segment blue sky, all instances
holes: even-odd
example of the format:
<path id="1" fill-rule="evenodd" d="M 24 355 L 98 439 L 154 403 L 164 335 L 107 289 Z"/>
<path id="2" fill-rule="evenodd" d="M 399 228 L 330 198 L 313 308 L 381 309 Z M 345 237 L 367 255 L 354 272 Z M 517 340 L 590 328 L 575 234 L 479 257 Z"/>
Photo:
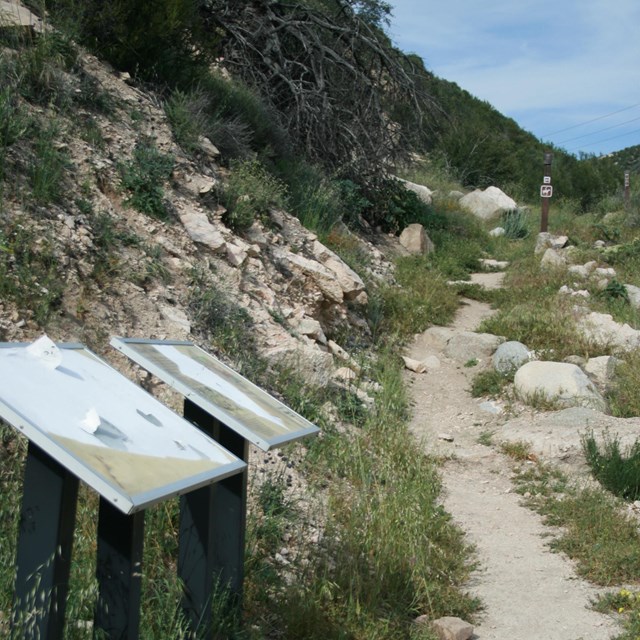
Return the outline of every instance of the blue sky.
<path id="1" fill-rule="evenodd" d="M 418 54 L 424 59 L 426 67 L 438 76 L 454 82 L 475 96 L 488 102 L 542 140 L 549 141 L 573 153 L 605 153 L 640 143 L 640 0 L 474 0 L 390 0 L 394 12 L 388 34 L 401 50 Z"/>

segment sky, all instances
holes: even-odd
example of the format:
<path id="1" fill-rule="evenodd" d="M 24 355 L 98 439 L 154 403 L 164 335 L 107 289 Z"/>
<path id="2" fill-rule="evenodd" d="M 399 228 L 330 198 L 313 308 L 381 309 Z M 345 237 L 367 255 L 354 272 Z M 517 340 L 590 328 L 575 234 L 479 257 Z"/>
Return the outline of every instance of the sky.
<path id="1" fill-rule="evenodd" d="M 428 69 L 441 78 L 454 82 L 476 97 L 486 101 L 540 139 L 574 153 L 604 154 L 640 143 L 640 0 L 498 0 L 390 0 L 394 10 L 388 33 L 400 50 L 421 55 Z"/>

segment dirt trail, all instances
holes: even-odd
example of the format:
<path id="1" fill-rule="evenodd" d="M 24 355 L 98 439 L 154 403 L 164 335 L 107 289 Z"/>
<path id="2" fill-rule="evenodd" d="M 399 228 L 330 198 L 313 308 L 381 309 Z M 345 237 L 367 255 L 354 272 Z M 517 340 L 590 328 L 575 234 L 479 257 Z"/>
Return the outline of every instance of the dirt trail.
<path id="1" fill-rule="evenodd" d="M 421 375 L 409 374 L 415 406 L 411 430 L 429 451 L 451 456 L 442 469 L 445 490 L 443 498 L 446 509 L 467 534 L 468 541 L 476 546 L 480 568 L 472 577 L 470 591 L 481 599 L 485 606 L 476 625 L 474 638 L 484 640 L 605 640 L 615 636 L 618 629 L 610 617 L 591 611 L 590 602 L 598 594 L 598 589 L 577 578 L 571 562 L 562 555 L 551 552 L 545 544 L 544 534 L 549 532 L 537 514 L 520 505 L 520 497 L 514 493 L 510 478 L 513 462 L 492 448 L 478 443 L 478 437 L 501 419 L 480 408 L 480 401 L 471 397 L 469 387 L 476 370 L 451 361 L 433 347 L 423 334 L 415 339 L 408 356 L 421 360 L 427 355 L 436 355 L 442 364 L 436 372 Z M 468 299 L 451 326 L 454 331 L 473 331 L 491 311 L 488 305 Z M 501 274 L 483 274 L 477 279 L 485 286 L 499 286 Z M 444 435 L 452 437 L 452 442 L 441 439 Z"/>

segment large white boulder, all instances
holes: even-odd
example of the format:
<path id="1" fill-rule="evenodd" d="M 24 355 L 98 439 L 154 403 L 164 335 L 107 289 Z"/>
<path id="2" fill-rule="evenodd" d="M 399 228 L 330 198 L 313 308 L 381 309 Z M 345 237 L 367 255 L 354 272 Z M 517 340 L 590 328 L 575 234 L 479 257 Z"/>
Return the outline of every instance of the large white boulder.
<path id="1" fill-rule="evenodd" d="M 434 247 L 433 243 L 427 234 L 423 226 L 418 223 L 414 223 L 407 226 L 400 235 L 399 240 L 400 244 L 410 253 L 416 255 L 424 255 L 433 251 Z"/>
<path id="2" fill-rule="evenodd" d="M 478 189 L 466 195 L 458 201 L 460 205 L 475 216 L 481 219 L 486 220 L 493 218 L 505 211 L 516 209 L 518 204 L 498 188 L 492 186 L 483 191 Z"/>
<path id="3" fill-rule="evenodd" d="M 534 361 L 525 364 L 517 372 L 514 379 L 515 389 L 519 396 L 526 402 L 536 398 L 540 398 L 557 403 L 560 407 L 582 406 L 605 412 L 606 403 L 594 384 L 581 368 L 574 364 L 554 362 Z"/>
<path id="4" fill-rule="evenodd" d="M 578 329 L 584 337 L 591 342 L 601 347 L 611 347 L 615 350 L 621 352 L 625 352 L 633 350 L 640 347 L 640 331 L 633 329 L 630 325 L 616 322 L 610 314 L 604 314 L 596 312 L 590 312 L 578 319 L 577 324 Z"/>

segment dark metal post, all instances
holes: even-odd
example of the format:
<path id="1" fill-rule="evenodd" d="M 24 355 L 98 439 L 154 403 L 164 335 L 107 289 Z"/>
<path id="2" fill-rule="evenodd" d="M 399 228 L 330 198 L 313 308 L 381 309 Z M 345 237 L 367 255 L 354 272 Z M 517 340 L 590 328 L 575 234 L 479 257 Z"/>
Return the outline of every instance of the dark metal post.
<path id="1" fill-rule="evenodd" d="M 625 170 L 624 177 L 624 198 L 625 206 L 628 207 L 630 202 L 630 172 Z"/>
<path id="2" fill-rule="evenodd" d="M 78 490 L 78 479 L 39 447 L 30 442 L 25 469 L 22 507 L 19 528 L 16 565 L 15 597 L 12 621 L 13 634 L 17 637 L 28 639 L 62 640 L 63 634 Z"/>
<path id="3" fill-rule="evenodd" d="M 541 187 L 541 198 L 542 202 L 541 219 L 541 223 L 540 232 L 547 232 L 548 228 L 549 206 L 550 198 L 552 194 L 553 190 L 551 183 L 551 167 L 553 155 L 551 152 L 544 152 L 544 171 L 543 184 Z"/>
<path id="4" fill-rule="evenodd" d="M 144 511 L 129 515 L 122 513 L 101 496 L 99 511 L 97 560 L 96 572 L 99 590 L 94 623 L 94 629 L 99 637 L 111 640 L 137 640 L 139 631 L 142 559 L 143 551 L 144 521 Z"/>
<path id="5" fill-rule="evenodd" d="M 196 630 L 199 638 L 212 638 L 211 621 L 211 607 L 212 599 L 216 593 L 228 594 L 231 613 L 239 614 L 242 603 L 246 517 L 247 470 L 212 485 L 196 490 L 181 497 L 181 510 L 178 572 L 184 586 L 183 608 L 195 634 Z M 248 458 L 248 442 L 191 401 L 184 400 L 184 417 L 216 440 L 229 451 L 246 462 Z"/>

